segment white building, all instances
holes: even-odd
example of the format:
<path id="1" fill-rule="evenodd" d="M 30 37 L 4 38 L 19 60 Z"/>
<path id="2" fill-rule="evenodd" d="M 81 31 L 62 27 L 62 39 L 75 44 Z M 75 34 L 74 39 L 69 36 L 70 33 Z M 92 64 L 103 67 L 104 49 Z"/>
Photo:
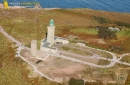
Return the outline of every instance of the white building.
<path id="1" fill-rule="evenodd" d="M 55 40 L 55 44 L 59 42 L 60 43 L 64 44 L 68 44 L 69 43 L 68 39 L 56 36 L 55 35 L 55 39 L 53 40 Z"/>
<path id="2" fill-rule="evenodd" d="M 67 44 L 69 43 L 68 39 L 56 36 L 55 35 L 55 30 L 54 21 L 52 20 L 50 20 L 50 26 L 47 26 L 48 30 L 47 33 L 48 31 L 47 35 L 47 39 L 44 39 L 41 41 L 41 45 L 40 50 L 48 52 L 56 53 L 57 52 L 57 48 L 53 46 L 58 43 Z"/>
<path id="3" fill-rule="evenodd" d="M 54 39 L 55 31 L 55 27 L 52 19 L 50 22 L 50 26 L 47 26 L 48 29 L 47 34 L 47 42 L 50 43 L 50 47 L 54 45 Z"/>

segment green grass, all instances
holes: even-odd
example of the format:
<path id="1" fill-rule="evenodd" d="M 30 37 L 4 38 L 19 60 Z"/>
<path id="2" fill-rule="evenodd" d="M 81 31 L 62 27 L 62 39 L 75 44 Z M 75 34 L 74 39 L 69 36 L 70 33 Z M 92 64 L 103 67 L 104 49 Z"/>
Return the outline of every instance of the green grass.
<path id="1" fill-rule="evenodd" d="M 71 78 L 69 84 L 70 85 L 84 85 L 84 80 L 80 79 L 81 80 L 77 80 L 73 78 Z"/>
<path id="2" fill-rule="evenodd" d="M 69 30 L 71 31 L 69 32 L 80 34 L 89 34 L 94 35 L 98 34 L 97 30 L 93 28 L 74 28 Z"/>
<path id="3" fill-rule="evenodd" d="M 130 36 L 130 29 L 126 29 L 122 30 L 116 33 L 116 35 L 120 37 L 123 36 Z"/>
<path id="4" fill-rule="evenodd" d="M 103 69 L 98 69 L 99 73 L 104 75 L 105 74 L 113 74 L 114 75 L 113 71 L 111 70 L 113 69 L 107 68 L 101 68 Z"/>
<path id="5" fill-rule="evenodd" d="M 33 85 L 27 81 L 26 78 L 26 76 L 22 73 L 28 73 L 28 70 L 23 69 L 21 65 L 20 66 L 20 62 L 19 61 L 18 63 L 19 59 L 17 59 L 17 63 L 15 62 L 9 61 L 5 61 L 2 63 L 6 65 L 2 68 L 1 67 L 0 74 L 0 85 Z"/>
<path id="6" fill-rule="evenodd" d="M 100 59 L 97 65 L 109 65 L 110 63 L 110 61 L 106 60 L 104 60 Z"/>
<path id="7" fill-rule="evenodd" d="M 100 55 L 105 58 L 113 59 L 112 58 L 114 57 L 110 54 L 105 52 L 102 52 Z"/>
<path id="8" fill-rule="evenodd" d="M 125 56 L 120 60 L 127 63 L 130 63 L 130 56 L 126 55 L 128 56 Z"/>
<path id="9" fill-rule="evenodd" d="M 14 57 L 15 53 L 14 49 L 15 51 L 15 49 L 11 47 L 11 42 L 5 37 L 4 36 L 4 35 L 0 33 L 0 38 L 2 39 L 1 42 L 0 47 L 2 47 L 0 50 L 0 60 L 2 68 L 0 66 L 0 85 L 31 85 L 31 83 L 29 84 L 25 78 L 26 76 L 23 75 L 24 71 L 27 71 L 24 73 L 28 73 L 28 71 L 24 69 L 23 71 L 22 61 L 18 59 L 17 59 Z M 16 60 L 18 61 L 15 61 Z"/>
<path id="10" fill-rule="evenodd" d="M 14 57 L 15 55 L 15 48 L 10 47 L 13 45 L 11 41 L 7 39 L 4 35 L 0 33 L 0 40 L 1 38 L 0 43 L 0 85 L 62 85 L 54 82 L 52 82 L 50 81 L 42 77 L 43 78 L 28 78 L 29 70 L 25 68 L 27 67 L 25 66 L 29 65 L 22 60 L 22 59 Z"/>
<path id="11" fill-rule="evenodd" d="M 124 26 L 130 28 L 130 23 L 120 22 L 121 21 L 116 21 L 115 23 L 120 26 Z"/>
<path id="12" fill-rule="evenodd" d="M 128 71 L 128 76 L 126 80 L 125 85 L 130 85 L 130 71 Z"/>
<path id="13" fill-rule="evenodd" d="M 94 20 L 95 20 L 99 23 L 101 24 L 110 23 L 110 20 L 104 17 L 101 17 L 93 16 Z"/>
<path id="14" fill-rule="evenodd" d="M 37 43 L 37 49 L 40 50 L 41 42 L 39 40 Z"/>
<path id="15" fill-rule="evenodd" d="M 10 34 L 10 35 L 14 37 L 20 41 L 24 44 L 28 44 L 32 41 L 31 40 L 35 39 L 40 40 L 45 37 L 45 34 L 42 34 L 46 31 L 47 27 L 46 28 L 47 24 L 46 26 L 41 19 L 41 17 L 38 17 L 42 15 L 41 13 L 35 12 L 28 10 L 24 9 L 26 10 L 21 9 L 20 11 L 19 9 L 20 13 L 21 14 L 17 14 L 18 11 L 16 10 L 9 10 L 10 12 L 10 16 L 2 15 L 2 17 L 0 21 L 0 26 L 2 26 L 6 32 Z M 4 12 L 8 12 L 7 10 Z M 36 11 L 35 9 L 34 11 Z M 1 10 L 0 12 L 2 12 Z M 26 12 L 27 11 L 29 12 Z M 35 16 L 36 15 L 38 16 Z"/>
<path id="16" fill-rule="evenodd" d="M 75 44 L 79 42 L 76 40 L 69 40 L 70 43 L 75 43 Z"/>
<path id="17" fill-rule="evenodd" d="M 81 50 L 80 51 L 77 47 L 77 49 L 68 47 L 67 46 L 63 46 L 62 49 L 70 52 L 82 55 L 87 56 L 91 56 L 92 54 L 88 52 Z"/>

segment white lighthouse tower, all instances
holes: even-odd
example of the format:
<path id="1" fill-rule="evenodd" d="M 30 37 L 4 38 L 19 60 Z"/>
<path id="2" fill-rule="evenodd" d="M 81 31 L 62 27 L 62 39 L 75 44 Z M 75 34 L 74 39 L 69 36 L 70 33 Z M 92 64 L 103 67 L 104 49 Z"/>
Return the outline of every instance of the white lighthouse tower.
<path id="1" fill-rule="evenodd" d="M 49 26 L 46 27 L 48 28 L 47 35 L 47 42 L 50 43 L 50 47 L 52 47 L 54 45 L 54 41 L 55 29 L 54 22 L 51 18 Z"/>

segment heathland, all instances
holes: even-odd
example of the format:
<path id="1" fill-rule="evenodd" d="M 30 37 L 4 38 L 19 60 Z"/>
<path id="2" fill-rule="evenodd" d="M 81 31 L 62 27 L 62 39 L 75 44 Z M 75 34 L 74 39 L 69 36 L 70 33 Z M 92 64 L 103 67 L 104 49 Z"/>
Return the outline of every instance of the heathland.
<path id="1" fill-rule="evenodd" d="M 110 50 L 112 46 L 116 49 L 112 52 L 121 53 L 125 53 L 130 52 L 130 14 L 126 13 L 117 13 L 113 12 L 99 11 L 87 9 L 55 9 L 51 10 L 38 9 L 10 9 L 8 10 L 0 9 L 0 26 L 2 26 L 6 32 L 30 48 L 30 44 L 31 40 L 36 39 L 40 42 L 40 40 L 46 37 L 47 27 L 49 24 L 50 19 L 53 19 L 55 23 L 56 28 L 55 33 L 56 36 L 59 36 L 68 38 L 71 42 L 75 43 L 76 42 L 82 42 L 89 46 L 90 46 L 103 49 Z M 31 78 L 31 79 L 27 77 L 29 70 L 25 69 L 26 63 L 21 60 L 22 59 L 16 58 L 14 57 L 16 48 L 13 48 L 13 43 L 5 37 L 4 36 L 4 35 L 0 33 L 0 76 L 1 74 L 0 79 L 1 79 L 0 84 L 3 85 L 11 85 L 9 84 L 16 85 L 24 85 L 22 84 L 29 85 L 60 85 L 43 78 Z M 108 27 L 112 26 L 117 27 L 121 29 L 122 30 L 116 33 L 115 33 L 117 37 L 116 39 L 103 39 L 98 37 L 98 31 L 96 28 L 100 26 L 104 27 Z M 119 47 L 122 50 L 118 50 Z M 39 42 L 38 45 L 39 47 Z"/>
<path id="2" fill-rule="evenodd" d="M 118 13 L 110 12 L 100 11 L 85 9 L 60 9 L 46 10 L 40 9 L 42 10 L 30 9 L 15 9 L 5 10 L 1 9 L 0 12 L 0 25 L 10 34 L 14 37 L 19 40 L 24 44 L 28 46 L 29 46 L 31 40 L 34 39 L 41 40 L 41 39 L 46 37 L 47 27 L 49 24 L 49 20 L 52 19 L 54 20 L 56 26 L 56 30 L 55 34 L 58 36 L 65 37 L 67 37 L 71 35 L 76 37 L 76 39 L 81 40 L 83 40 L 93 46 L 98 47 L 105 49 L 107 49 L 111 46 L 116 45 L 117 47 L 121 47 L 125 53 L 126 52 L 129 51 L 130 47 L 129 45 L 130 39 L 129 40 L 130 32 L 130 14 L 124 13 Z M 117 37 L 117 39 L 116 40 L 112 39 L 108 39 L 104 40 L 104 39 L 101 40 L 98 36 L 98 31 L 95 29 L 99 26 L 103 26 L 108 27 L 112 26 L 121 28 L 121 31 L 116 33 Z M 106 44 L 104 43 L 103 45 L 103 42 L 106 42 Z"/>

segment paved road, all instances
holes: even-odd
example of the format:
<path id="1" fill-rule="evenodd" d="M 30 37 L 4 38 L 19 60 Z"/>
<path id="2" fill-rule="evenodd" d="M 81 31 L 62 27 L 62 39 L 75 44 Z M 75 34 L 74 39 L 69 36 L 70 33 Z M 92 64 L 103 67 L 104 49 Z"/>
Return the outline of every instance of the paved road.
<path id="1" fill-rule="evenodd" d="M 112 62 L 108 65 L 104 65 L 106 66 L 102 65 L 99 65 L 91 63 L 77 59 L 66 56 L 58 54 L 60 53 L 52 54 L 54 53 L 49 53 L 49 55 L 62 58 L 65 59 L 66 59 L 77 62 L 79 63 L 88 65 L 101 68 L 105 68 L 112 67 L 115 63 L 116 62 Z M 48 53 L 47 51 L 46 53 Z M 93 57 L 93 59 L 94 59 L 94 58 Z M 96 58 L 95 57 L 95 59 L 96 59 Z"/>
<path id="2" fill-rule="evenodd" d="M 95 53 L 88 50 L 89 51 L 86 51 L 90 53 L 94 55 L 90 58 L 95 59 L 101 59 L 110 61 L 112 62 L 108 65 L 99 65 L 91 63 L 90 63 L 83 61 L 81 62 L 80 60 L 80 63 L 87 64 L 88 65 L 97 67 L 102 68 L 106 68 L 114 66 L 116 62 L 117 58 L 115 54 L 111 52 L 103 50 L 98 49 L 85 46 L 85 48 L 87 48 L 97 50 L 99 51 L 108 53 L 112 55 L 113 57 L 113 59 L 110 59 L 102 57 L 99 55 L 98 55 Z M 69 46 L 69 47 L 74 48 L 81 50 L 84 50 L 84 48 L 77 48 L 73 46 Z M 67 45 L 63 45 L 61 46 L 65 46 Z M 78 60 L 74 60 L 72 61 L 76 61 Z M 81 56 L 79 57 L 84 57 L 82 56 Z M 69 52 L 68 54 L 70 54 Z M 64 51 L 63 50 L 63 52 L 64 52 Z M 89 57 L 88 56 L 88 58 L 89 58 Z M 71 58 L 71 60 L 72 60 L 72 59 Z"/>
<path id="3" fill-rule="evenodd" d="M 37 67 L 27 60 L 27 59 L 20 55 L 20 53 L 22 49 L 26 49 L 30 50 L 30 48 L 26 47 L 21 43 L 15 39 L 11 36 L 6 33 L 0 25 L 0 32 L 1 32 L 7 37 L 11 40 L 16 43 L 16 46 L 18 46 L 17 53 L 16 51 L 17 55 L 16 56 L 20 57 L 22 59 L 34 68 L 34 72 L 35 72 L 41 75 L 42 76 L 43 76 L 48 79 L 52 81 L 58 82 L 61 83 L 61 82 L 54 80 L 50 78 L 38 70 Z"/>
<path id="4" fill-rule="evenodd" d="M 130 54 L 130 53 L 122 55 L 120 58 L 120 59 L 117 59 L 116 55 L 114 53 L 107 51 L 94 48 L 88 47 L 86 45 L 86 48 L 88 48 L 100 51 L 108 53 L 112 55 L 113 57 L 113 59 L 110 59 L 102 57 L 90 51 L 87 51 L 93 54 L 93 58 L 92 56 L 93 59 L 98 59 L 96 58 L 110 61 L 112 62 L 108 65 L 102 66 L 104 65 L 99 65 L 87 62 L 83 61 L 73 58 L 71 58 L 67 56 L 59 55 L 59 53 L 55 54 L 51 53 L 48 53 L 49 55 L 56 56 L 71 60 L 77 62 L 78 62 L 92 66 L 103 68 L 106 68 L 114 66 L 116 62 L 119 63 L 123 64 L 128 65 L 130 66 L 130 64 L 128 63 L 124 63 L 126 62 L 122 63 L 121 61 L 118 61 L 124 56 Z M 16 42 L 19 47 L 25 48 L 29 50 L 31 49 L 24 46 L 24 45 L 9 35 L 3 30 L 1 26 L 0 25 L 0 30 L 3 34 L 14 42 Z M 18 53 L 19 56 L 21 54 L 19 54 L 21 50 L 19 50 Z M 85 49 L 79 48 L 80 50 L 84 50 Z M 98 57 L 95 57 L 96 56 Z"/>
<path id="5" fill-rule="evenodd" d="M 125 54 L 121 55 L 119 59 L 117 60 L 120 60 L 124 57 L 128 55 L 130 55 L 130 53 Z"/>
<path id="6" fill-rule="evenodd" d="M 91 55 L 93 56 L 89 56 L 81 55 L 70 52 L 62 50 L 58 50 L 58 54 L 60 54 L 60 53 L 69 55 L 81 58 L 88 59 L 100 59 L 98 55 L 94 54 Z"/>
<path id="7" fill-rule="evenodd" d="M 87 62 L 77 59 L 62 55 L 61 55 L 58 53 L 55 54 L 46 52 L 47 53 L 50 55 L 57 57 L 59 57 L 73 61 L 88 65 L 101 68 L 107 68 L 111 67 L 115 65 L 115 63 L 119 63 L 130 66 L 130 64 L 128 63 L 123 62 L 119 61 L 126 55 L 129 55 L 130 53 L 124 54 L 118 59 L 117 58 L 115 54 L 111 52 L 107 51 L 94 48 L 88 47 L 86 45 L 86 48 L 92 49 L 104 52 L 111 54 L 113 57 L 112 59 L 109 59 L 99 56 L 96 54 L 90 51 L 87 51 L 93 54 L 93 56 L 92 58 L 95 59 L 97 58 L 95 57 L 94 56 L 98 56 L 99 59 L 108 60 L 111 62 L 109 65 L 104 65 L 106 66 L 102 65 L 99 65 Z M 37 71 L 37 67 L 28 61 L 27 62 L 27 58 L 26 60 L 22 55 L 21 57 L 20 52 L 22 49 L 26 49 L 30 50 L 30 48 L 26 47 L 21 43 L 17 40 L 5 32 L 1 26 L 0 27 L 0 32 L 3 33 L 3 34 L 14 42 L 15 42 L 18 47 L 17 52 L 17 56 L 18 56 L 30 65 L 34 68 L 34 71 L 45 77 L 50 80 L 54 81 L 56 81 L 48 77 L 42 73 L 38 70 Z M 57 80 L 56 82 L 58 82 Z"/>

